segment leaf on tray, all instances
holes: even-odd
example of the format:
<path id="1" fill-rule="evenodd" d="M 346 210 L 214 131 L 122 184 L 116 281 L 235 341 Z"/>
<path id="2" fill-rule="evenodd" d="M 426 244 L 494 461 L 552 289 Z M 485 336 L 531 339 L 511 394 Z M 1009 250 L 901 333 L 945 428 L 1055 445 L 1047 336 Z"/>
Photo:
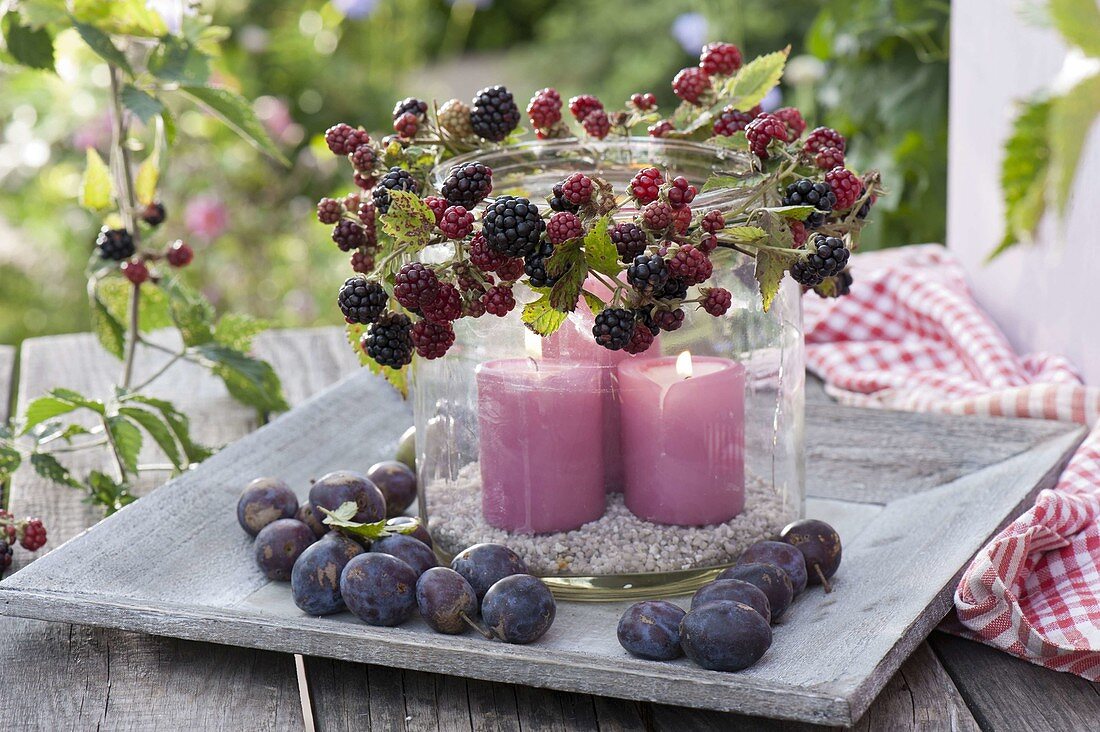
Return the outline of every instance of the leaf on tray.
<path id="1" fill-rule="evenodd" d="M 388 526 L 385 519 L 380 521 L 367 523 L 353 521 L 354 517 L 358 511 L 358 507 L 355 502 L 349 501 L 340 505 L 334 512 L 319 506 L 317 507 L 325 516 L 323 523 L 339 530 L 344 534 L 361 537 L 372 541 L 394 534 L 410 534 L 419 527 L 419 520 L 396 526 Z"/>

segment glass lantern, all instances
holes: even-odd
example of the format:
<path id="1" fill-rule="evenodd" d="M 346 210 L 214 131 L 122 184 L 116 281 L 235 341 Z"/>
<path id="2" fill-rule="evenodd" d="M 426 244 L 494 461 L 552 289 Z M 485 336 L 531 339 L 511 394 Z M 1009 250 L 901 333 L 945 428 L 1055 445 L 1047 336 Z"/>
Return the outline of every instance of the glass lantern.
<path id="1" fill-rule="evenodd" d="M 787 277 L 767 313 L 763 310 L 752 258 L 723 248 L 712 253 L 715 276 L 708 284 L 729 289 L 734 303 L 724 316 L 714 317 L 688 304 L 682 327 L 659 334 L 650 349 L 638 356 L 602 348 L 591 337 L 594 317 L 583 301 L 552 336 L 542 338 L 525 328 L 517 312 L 535 293 L 515 291 L 520 305 L 506 317 L 464 318 L 455 323 L 456 342 L 444 358 L 416 362 L 413 384 L 421 515 L 445 559 L 478 542 L 510 545 L 560 597 L 598 601 L 688 593 L 715 576 L 753 542 L 773 537 L 782 526 L 804 514 L 803 424 L 804 352 L 800 287 Z M 450 167 L 475 159 L 494 169 L 494 194 L 525 195 L 540 205 L 552 186 L 577 170 L 609 180 L 620 196 L 637 169 L 657 165 L 700 186 L 714 174 L 736 175 L 748 168 L 742 154 L 695 143 L 644 139 L 580 143 L 574 140 L 529 143 L 449 161 L 433 174 L 437 189 Z M 745 196 L 727 188 L 698 194 L 692 209 L 734 208 Z M 625 207 L 617 215 L 627 221 L 635 212 Z"/>

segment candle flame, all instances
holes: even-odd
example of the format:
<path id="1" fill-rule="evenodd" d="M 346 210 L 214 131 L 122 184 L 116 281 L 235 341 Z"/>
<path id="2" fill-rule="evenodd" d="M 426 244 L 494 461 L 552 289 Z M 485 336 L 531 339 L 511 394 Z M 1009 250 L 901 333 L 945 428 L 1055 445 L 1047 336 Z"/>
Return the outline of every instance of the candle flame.
<path id="1" fill-rule="evenodd" d="M 537 361 L 542 359 L 542 337 L 530 330 L 524 329 L 524 339 L 526 355 L 531 359 Z"/>
<path id="2" fill-rule="evenodd" d="M 685 379 L 693 376 L 693 366 L 690 351 L 684 350 L 678 357 L 676 361 L 676 372 L 678 376 Z"/>

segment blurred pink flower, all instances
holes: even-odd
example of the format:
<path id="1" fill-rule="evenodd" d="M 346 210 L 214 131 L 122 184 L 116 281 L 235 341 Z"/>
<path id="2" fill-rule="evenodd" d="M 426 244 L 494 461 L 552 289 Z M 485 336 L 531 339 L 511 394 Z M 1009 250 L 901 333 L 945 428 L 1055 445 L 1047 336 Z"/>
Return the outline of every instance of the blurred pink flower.
<path id="1" fill-rule="evenodd" d="M 202 195 L 191 200 L 185 209 L 184 218 L 186 228 L 194 235 L 207 241 L 211 241 L 224 233 L 228 226 L 229 216 L 227 208 L 217 197 L 210 195 Z"/>
<path id="2" fill-rule="evenodd" d="M 289 144 L 298 144 L 304 135 L 303 129 L 295 123 L 290 111 L 289 105 L 282 99 L 271 96 L 261 96 L 254 102 L 254 108 L 258 116 L 274 140 Z"/>
<path id="3" fill-rule="evenodd" d="M 87 120 L 84 125 L 74 132 L 71 139 L 71 143 L 74 149 L 81 151 L 91 148 L 100 148 L 106 146 L 111 137 L 112 120 L 109 113 L 104 113 L 96 117 Z"/>

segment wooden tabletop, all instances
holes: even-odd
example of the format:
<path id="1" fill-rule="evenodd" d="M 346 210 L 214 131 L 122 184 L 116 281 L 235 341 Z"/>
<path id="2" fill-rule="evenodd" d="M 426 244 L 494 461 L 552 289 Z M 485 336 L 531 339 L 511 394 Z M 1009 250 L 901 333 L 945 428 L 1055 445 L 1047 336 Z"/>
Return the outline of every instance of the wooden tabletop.
<path id="1" fill-rule="evenodd" d="M 81 626 L 0 616 L 0 668 L 4 668 L 0 715 L 9 729 L 302 729 L 304 725 L 294 656 Z M 804 725 L 481 681 L 308 657 L 303 663 L 318 730 L 559 730 L 818 729 Z M 1092 730 L 1100 716 L 1100 684 L 1033 666 L 981 645 L 937 632 L 908 660 L 856 727 L 871 730 L 1006 729 Z M 119 363 L 100 349 L 92 335 L 82 334 L 25 341 L 18 359 L 14 350 L 0 345 L 0 419 L 6 415 L 10 393 L 18 406 L 58 385 L 104 396 L 118 377 Z M 256 349 L 276 367 L 291 405 L 298 403 L 357 368 L 339 329 L 273 332 L 260 338 Z M 156 383 L 154 394 L 173 400 L 191 415 L 198 437 L 208 444 L 226 444 L 257 426 L 253 415 L 230 399 L 220 384 L 189 364 L 181 364 Z M 98 520 L 99 512 L 83 503 L 81 493 L 45 482 L 26 467 L 18 472 L 9 487 L 10 509 L 18 515 L 37 515 L 46 521 L 53 548 Z M 109 469 L 108 455 L 88 451 L 69 464 L 77 470 Z M 27 553 L 16 550 L 17 566 L 26 561 Z M 159 480 L 154 476 L 142 490 L 152 489 Z"/>

